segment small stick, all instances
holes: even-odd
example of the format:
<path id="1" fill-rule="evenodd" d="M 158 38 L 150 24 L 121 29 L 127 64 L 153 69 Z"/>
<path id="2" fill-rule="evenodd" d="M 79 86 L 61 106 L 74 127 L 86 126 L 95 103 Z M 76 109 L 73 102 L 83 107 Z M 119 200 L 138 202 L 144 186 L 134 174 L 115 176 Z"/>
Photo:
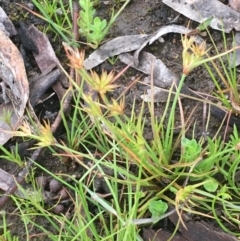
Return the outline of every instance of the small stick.
<path id="1" fill-rule="evenodd" d="M 207 136 L 206 125 L 207 108 L 207 104 L 204 100 L 203 106 L 203 110 L 202 125 L 202 135 L 204 139 L 205 140 Z"/>
<path id="2" fill-rule="evenodd" d="M 79 37 L 78 25 L 77 23 L 79 16 L 79 5 L 75 0 L 73 3 L 73 15 L 72 19 L 73 23 L 73 30 L 74 40 L 77 41 L 78 41 Z"/>

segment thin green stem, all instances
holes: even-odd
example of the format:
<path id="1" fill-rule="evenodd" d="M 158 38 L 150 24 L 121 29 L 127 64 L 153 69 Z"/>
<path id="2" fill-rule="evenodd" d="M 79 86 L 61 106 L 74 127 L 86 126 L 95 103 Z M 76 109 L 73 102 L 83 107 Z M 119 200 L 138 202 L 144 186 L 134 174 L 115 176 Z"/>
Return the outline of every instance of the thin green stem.
<path id="1" fill-rule="evenodd" d="M 180 95 L 181 90 L 185 80 L 186 76 L 185 74 L 182 74 L 182 76 L 178 85 L 174 99 L 172 105 L 171 110 L 167 127 L 165 139 L 164 146 L 165 144 L 165 154 L 168 154 L 165 156 L 170 156 L 172 152 L 172 146 L 174 130 L 175 114 L 177 102 Z M 168 163 L 165 163 L 165 165 L 168 165 Z"/>

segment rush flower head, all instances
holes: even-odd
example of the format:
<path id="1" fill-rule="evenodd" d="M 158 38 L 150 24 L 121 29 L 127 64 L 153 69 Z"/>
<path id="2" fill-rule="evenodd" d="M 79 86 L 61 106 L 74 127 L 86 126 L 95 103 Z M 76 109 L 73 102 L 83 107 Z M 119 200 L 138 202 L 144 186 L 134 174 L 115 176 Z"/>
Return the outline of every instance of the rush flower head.
<path id="1" fill-rule="evenodd" d="M 207 49 L 206 51 L 206 43 L 204 40 L 202 43 L 198 45 L 194 45 L 193 43 L 192 48 L 193 49 L 191 49 L 194 54 L 198 57 L 201 57 L 205 55 L 208 51 Z"/>
<path id="2" fill-rule="evenodd" d="M 37 143 L 36 145 L 40 147 L 45 147 L 50 146 L 56 144 L 56 141 L 53 135 L 51 130 L 50 123 L 44 121 L 44 125 L 40 125 L 38 130 L 36 132 L 36 129 L 31 126 L 27 121 L 23 121 L 22 124 L 17 131 L 12 131 L 11 133 L 15 136 L 24 137 L 33 139 L 37 141 Z"/>
<path id="3" fill-rule="evenodd" d="M 14 131 L 12 132 L 14 136 L 27 137 L 31 137 L 32 135 L 32 131 L 30 126 L 28 122 L 24 120 L 23 122 L 22 120 L 22 125 L 20 126 L 18 131 Z"/>
<path id="4" fill-rule="evenodd" d="M 90 115 L 94 117 L 98 117 L 103 115 L 101 108 L 101 104 L 99 103 L 98 99 L 94 100 L 93 99 L 91 94 L 84 94 L 83 92 L 82 97 L 85 103 L 85 105 L 83 105 L 83 110 L 89 114 Z"/>
<path id="5" fill-rule="evenodd" d="M 183 36 L 185 37 L 182 37 L 183 50 L 182 54 L 183 62 L 183 74 L 187 75 L 195 68 L 201 65 L 203 62 L 204 57 L 208 50 L 206 50 L 206 44 L 207 43 L 203 42 L 200 44 L 199 45 L 195 43 L 196 38 L 193 36 L 192 35 L 189 39 L 187 36 Z"/>
<path id="6" fill-rule="evenodd" d="M 109 116 L 113 116 L 122 115 L 124 114 L 125 101 L 124 97 L 123 99 L 121 99 L 119 103 L 114 99 L 112 99 L 112 104 L 109 104 L 107 107 L 108 110 L 110 111 Z"/>
<path id="7" fill-rule="evenodd" d="M 83 49 L 80 53 L 78 49 L 74 49 L 65 43 L 63 41 L 63 45 L 68 58 L 70 61 L 70 65 L 74 68 L 78 70 L 80 70 L 84 68 L 83 63 L 84 63 L 85 53 Z"/>
<path id="8" fill-rule="evenodd" d="M 45 121 L 44 121 L 44 125 L 41 125 L 40 127 L 39 134 L 36 138 L 38 142 L 37 145 L 37 146 L 44 147 L 50 146 L 55 144 L 57 143 L 52 133 L 50 123 Z"/>
<path id="9" fill-rule="evenodd" d="M 96 91 L 101 95 L 103 95 L 107 92 L 112 91 L 119 86 L 114 84 L 113 83 L 116 79 L 112 70 L 110 73 L 108 73 L 105 71 L 103 71 L 101 75 L 98 75 L 96 72 L 92 71 L 91 72 L 92 83 L 90 83 L 92 89 Z"/>

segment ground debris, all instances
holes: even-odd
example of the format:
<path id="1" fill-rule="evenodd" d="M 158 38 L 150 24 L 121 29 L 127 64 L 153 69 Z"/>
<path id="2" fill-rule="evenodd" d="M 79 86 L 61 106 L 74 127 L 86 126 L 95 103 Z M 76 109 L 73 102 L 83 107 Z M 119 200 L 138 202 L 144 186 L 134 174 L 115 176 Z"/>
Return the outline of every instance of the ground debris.
<path id="1" fill-rule="evenodd" d="M 137 49 L 145 42 L 149 35 L 143 34 L 140 35 L 131 35 L 118 37 L 114 39 L 109 41 L 100 47 L 100 48 L 95 51 L 84 61 L 84 65 L 87 70 L 91 69 L 95 67 L 103 62 L 110 57 L 121 54 L 121 53 L 130 52 Z"/>
<path id="2" fill-rule="evenodd" d="M 35 52 L 37 55 L 39 52 L 39 51 L 35 43 L 30 34 L 30 32 L 28 28 L 24 23 L 23 21 L 19 21 L 20 28 L 18 30 L 18 34 L 25 49 Z"/>
<path id="3" fill-rule="evenodd" d="M 231 234 L 224 233 L 216 229 L 211 223 L 207 223 L 201 220 L 202 221 L 195 221 L 191 220 L 189 221 L 185 221 L 184 224 L 185 224 L 187 228 L 186 230 L 180 222 L 179 228 L 177 234 L 173 237 L 172 241 L 227 241 L 237 241 L 238 239 L 230 235 Z M 142 236 L 144 241 L 154 240 L 155 241 L 165 241 L 169 239 L 171 237 L 172 233 L 163 229 L 159 230 L 149 229 L 143 229 L 143 234 Z M 179 217 L 178 217 L 177 213 L 173 213 L 169 218 L 174 225 L 176 225 L 178 221 Z"/>
<path id="4" fill-rule="evenodd" d="M 240 13 L 231 8 L 217 0 L 206 1 L 204 0 L 194 0 L 196 1 L 188 0 L 181 0 L 177 1 L 173 0 L 163 0 L 163 3 L 174 9 L 176 11 L 184 15 L 188 18 L 200 23 L 201 23 L 213 16 L 214 17 L 209 25 L 214 29 L 224 31 L 228 33 L 233 29 L 240 31 L 240 26 L 239 24 L 240 20 Z"/>
<path id="5" fill-rule="evenodd" d="M 0 7 L 0 29 L 8 36 L 12 36 L 17 34 L 17 32 L 12 22 L 11 21 L 8 17 L 4 10 Z"/>
<path id="6" fill-rule="evenodd" d="M 164 241 L 168 240 L 171 236 L 172 234 L 169 232 L 162 229 L 163 230 L 156 231 L 152 229 L 148 229 L 144 228 L 143 231 L 143 240 L 146 241 L 154 240 L 155 241 Z M 171 240 L 174 241 L 187 241 L 186 239 L 182 237 L 178 234 Z"/>

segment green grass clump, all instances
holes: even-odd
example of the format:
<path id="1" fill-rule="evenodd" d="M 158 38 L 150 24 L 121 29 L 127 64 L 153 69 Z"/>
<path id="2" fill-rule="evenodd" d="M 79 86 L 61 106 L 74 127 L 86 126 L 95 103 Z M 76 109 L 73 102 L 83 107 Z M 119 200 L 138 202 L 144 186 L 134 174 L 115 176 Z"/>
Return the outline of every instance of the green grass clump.
<path id="1" fill-rule="evenodd" d="M 205 66 L 209 73 L 214 84 L 216 88 L 214 95 L 221 104 L 221 107 L 227 111 L 230 111 L 235 114 L 240 114 L 240 98 L 239 79 L 237 75 L 237 70 L 235 65 L 236 61 L 236 50 L 239 49 L 239 46 L 236 46 L 234 35 L 233 38 L 232 51 L 227 50 L 229 49 L 228 42 L 225 34 L 223 30 L 223 46 L 226 51 L 226 55 L 219 57 L 215 62 L 211 60 L 211 66 L 206 63 Z M 218 56 L 219 55 L 219 51 L 212 38 L 211 38 L 215 50 Z"/>

